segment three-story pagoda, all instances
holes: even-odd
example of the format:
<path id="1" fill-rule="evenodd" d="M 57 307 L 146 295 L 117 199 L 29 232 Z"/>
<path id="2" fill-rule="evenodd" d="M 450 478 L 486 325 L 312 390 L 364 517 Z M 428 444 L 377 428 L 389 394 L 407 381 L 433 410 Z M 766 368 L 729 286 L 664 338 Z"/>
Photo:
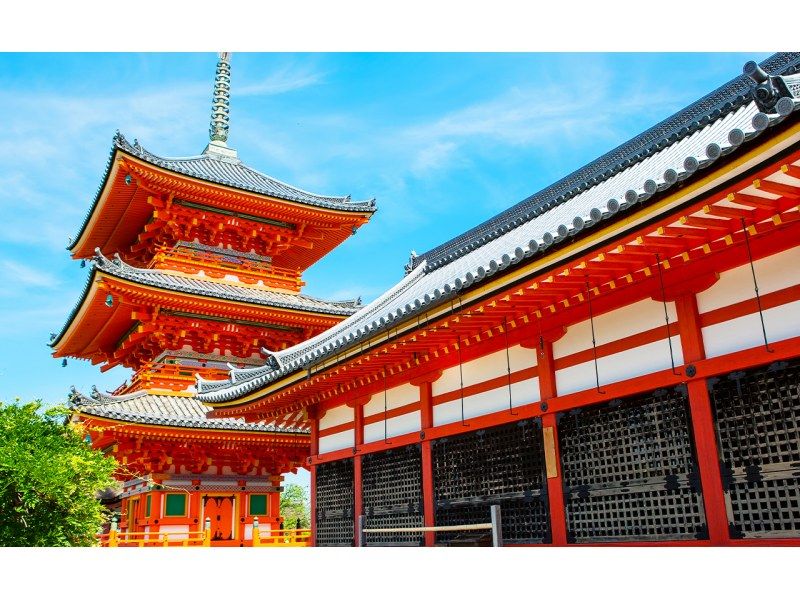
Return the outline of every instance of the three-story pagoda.
<path id="1" fill-rule="evenodd" d="M 355 202 L 348 196 L 323 196 L 304 191 L 249 168 L 227 144 L 230 82 L 230 55 L 222 52 L 217 66 L 209 144 L 200 156 L 163 159 L 116 133 L 103 182 L 79 232 L 68 248 L 73 258 L 92 265 L 86 287 L 64 326 L 51 340 L 54 357 L 86 359 L 106 370 L 121 364 L 135 371 L 131 379 L 111 393 L 71 394 L 71 402 L 96 447 L 112 451 L 120 462 L 123 482 L 121 531 L 133 533 L 167 531 L 175 535 L 197 530 L 209 516 L 215 542 L 242 545 L 250 541 L 254 516 L 276 527 L 282 523 L 278 510 L 281 475 L 303 464 L 309 445 L 308 430 L 300 417 L 244 424 L 240 419 L 206 420 L 208 408 L 194 400 L 196 375 L 208 380 L 234 379 L 238 373 L 227 365 L 259 366 L 278 352 L 322 332 L 357 311 L 360 301 L 328 301 L 302 294 L 303 272 L 367 222 L 376 209 L 374 200 Z"/>

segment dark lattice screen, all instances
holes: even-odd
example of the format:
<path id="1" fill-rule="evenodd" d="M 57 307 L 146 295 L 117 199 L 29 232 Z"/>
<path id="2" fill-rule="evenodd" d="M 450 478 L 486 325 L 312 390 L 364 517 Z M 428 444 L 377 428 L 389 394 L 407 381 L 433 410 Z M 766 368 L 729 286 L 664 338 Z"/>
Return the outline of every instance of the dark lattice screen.
<path id="1" fill-rule="evenodd" d="M 441 439 L 432 442 L 436 525 L 459 525 L 490 522 L 490 505 L 497 504 L 501 505 L 503 538 L 505 543 L 537 543 L 550 541 L 550 535 L 542 436 L 539 419 L 522 421 Z M 437 533 L 437 543 L 455 543 L 470 535 L 462 532 Z M 490 532 L 481 532 L 484 541 Z"/>
<path id="2" fill-rule="evenodd" d="M 404 447 L 381 452 L 364 455 L 362 459 L 363 506 L 365 518 L 365 528 L 419 527 L 423 526 L 423 509 L 421 485 L 421 454 L 420 445 L 409 445 Z M 418 546 L 423 544 L 423 533 L 401 532 L 382 534 L 366 534 L 366 545 L 411 545 Z"/>
<path id="3" fill-rule="evenodd" d="M 734 373 L 720 379 L 708 380 L 714 410 L 725 485 L 728 514 L 732 537 L 800 537 L 800 419 L 800 359 L 790 363 L 778 362 L 766 368 Z"/>
<path id="4" fill-rule="evenodd" d="M 354 542 L 354 475 L 352 458 L 318 465 L 316 469 L 316 546 L 352 546 Z"/>
<path id="5" fill-rule="evenodd" d="M 698 479 L 685 386 L 572 411 L 561 416 L 558 425 L 564 483 L 567 529 L 569 542 L 600 542 L 687 539 L 706 537 L 705 516 Z"/>

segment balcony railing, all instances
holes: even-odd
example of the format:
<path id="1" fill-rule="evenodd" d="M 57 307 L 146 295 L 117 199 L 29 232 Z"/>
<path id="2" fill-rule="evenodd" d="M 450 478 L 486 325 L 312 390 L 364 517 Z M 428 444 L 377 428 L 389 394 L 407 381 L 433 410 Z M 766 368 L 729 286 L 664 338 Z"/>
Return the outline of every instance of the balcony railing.
<path id="1" fill-rule="evenodd" d="M 206 518 L 204 529 L 200 531 L 175 531 L 171 532 L 151 531 L 138 532 L 120 531 L 113 528 L 107 533 L 101 533 L 96 536 L 101 547 L 212 547 L 211 519 Z M 258 517 L 254 517 L 251 540 L 242 542 L 244 546 L 261 547 L 286 548 L 306 547 L 311 545 L 311 529 L 260 530 L 258 522 Z"/>
<path id="2" fill-rule="evenodd" d="M 195 374 L 200 374 L 207 380 L 222 380 L 228 377 L 229 371 L 224 369 L 167 363 L 153 363 L 135 373 L 128 385 L 115 391 L 133 392 L 144 389 L 157 388 L 179 391 L 185 391 L 195 383 Z"/>
<path id="3" fill-rule="evenodd" d="M 123 532 L 112 529 L 109 533 L 97 535 L 101 546 L 110 547 L 171 547 L 180 546 L 184 547 L 193 546 L 211 546 L 211 530 L 207 529 L 197 532 Z"/>
<path id="4" fill-rule="evenodd" d="M 252 544 L 253 547 L 274 547 L 279 548 L 302 547 L 310 546 L 311 540 L 311 529 L 305 529 L 260 530 L 255 520 L 254 522 Z"/>
<path id="5" fill-rule="evenodd" d="M 195 274 L 202 270 L 207 276 L 221 279 L 227 274 L 236 275 L 240 281 L 250 284 L 254 284 L 260 280 L 266 285 L 290 290 L 299 291 L 303 284 L 297 271 L 292 269 L 274 266 L 270 263 L 231 256 L 222 256 L 214 252 L 202 251 L 185 247 L 159 249 L 147 267 L 152 268 L 172 269 L 188 273 Z"/>

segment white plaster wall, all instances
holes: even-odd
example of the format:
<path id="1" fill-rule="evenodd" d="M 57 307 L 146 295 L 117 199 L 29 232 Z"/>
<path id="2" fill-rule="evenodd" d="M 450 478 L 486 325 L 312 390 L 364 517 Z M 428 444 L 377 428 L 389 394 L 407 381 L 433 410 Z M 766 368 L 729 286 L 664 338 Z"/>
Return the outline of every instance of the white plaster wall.
<path id="1" fill-rule="evenodd" d="M 498 388 L 470 396 L 464 397 L 464 419 L 502 411 L 509 409 L 509 391 L 508 386 L 504 385 Z M 511 391 L 512 406 L 516 406 L 538 402 L 540 399 L 538 377 L 511 384 Z M 433 411 L 434 426 L 446 424 L 461 420 L 461 398 L 434 406 Z"/>
<path id="2" fill-rule="evenodd" d="M 386 396 L 386 409 L 389 410 L 401 407 L 412 403 L 419 402 L 419 388 L 409 383 L 387 389 Z M 364 417 L 384 412 L 384 393 L 380 392 L 372 395 L 370 401 L 364 405 Z"/>
<path id="3" fill-rule="evenodd" d="M 421 428 L 421 414 L 419 410 L 414 412 L 390 418 L 386 421 L 386 437 L 389 438 L 413 432 L 418 432 Z M 382 419 L 381 421 L 372 423 L 365 426 L 364 431 L 364 438 L 365 442 L 374 442 L 384 439 L 384 423 Z"/>
<path id="4" fill-rule="evenodd" d="M 354 422 L 354 410 L 346 405 L 343 405 L 332 409 L 326 412 L 319 422 L 319 429 L 322 430 L 343 424 Z"/>
<path id="5" fill-rule="evenodd" d="M 764 341 L 759 314 L 758 312 L 702 328 L 706 357 L 714 357 L 761 345 Z M 763 311 L 765 327 L 769 341 L 774 342 L 800 336 L 800 302 L 794 302 Z"/>
<path id="6" fill-rule="evenodd" d="M 320 454 L 334 451 L 354 446 L 354 430 L 351 429 L 319 438 L 319 450 Z"/>
<path id="7" fill-rule="evenodd" d="M 698 311 L 703 313 L 754 298 L 755 294 L 750 263 L 721 273 L 719 281 L 705 291 L 697 295 Z M 800 246 L 754 262 L 754 267 L 761 295 L 792 286 L 800 284 Z"/>
<path id="8" fill-rule="evenodd" d="M 252 531 L 253 533 L 253 525 L 251 524 L 245 524 L 244 529 L 244 539 L 247 540 L 251 540 L 253 536 Z"/>
<path id="9" fill-rule="evenodd" d="M 598 369 L 600 384 L 604 385 L 625 380 L 646 374 L 670 368 L 671 364 L 668 341 L 663 339 L 598 359 Z M 560 396 L 596 387 L 594 360 L 591 359 L 580 364 L 557 370 L 556 375 L 557 394 Z M 676 367 L 683 364 L 683 358 L 679 336 L 675 335 L 672 339 L 672 346 Z"/>
<path id="10" fill-rule="evenodd" d="M 509 348 L 508 362 L 505 349 L 462 363 L 464 387 L 495 378 L 507 375 L 508 366 L 509 362 L 513 373 L 537 365 L 537 354 L 535 349 L 528 349 L 516 345 Z M 443 371 L 442 376 L 432 384 L 432 390 L 434 397 L 460 388 L 459 366 L 454 366 Z"/>
<path id="11" fill-rule="evenodd" d="M 163 535 L 163 533 L 169 534 L 169 540 L 172 541 L 182 540 L 188 538 L 189 526 L 185 524 L 183 525 L 160 525 L 160 531 Z"/>
<path id="12" fill-rule="evenodd" d="M 598 316 L 594 318 L 595 337 L 598 346 L 607 343 L 626 338 L 635 334 L 665 325 L 663 303 L 650 299 L 646 299 Z M 589 319 L 570 325 L 564 336 L 554 343 L 553 350 L 554 358 L 558 359 L 584 350 L 591 349 L 592 343 L 591 323 Z M 673 302 L 667 302 L 667 307 L 670 323 L 674 325 L 677 321 L 677 314 Z"/>

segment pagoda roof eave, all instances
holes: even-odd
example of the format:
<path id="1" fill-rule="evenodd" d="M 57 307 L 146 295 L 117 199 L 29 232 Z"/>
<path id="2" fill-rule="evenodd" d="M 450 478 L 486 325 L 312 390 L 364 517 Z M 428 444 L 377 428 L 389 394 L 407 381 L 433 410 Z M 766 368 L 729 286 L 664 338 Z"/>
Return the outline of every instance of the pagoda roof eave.
<path id="1" fill-rule="evenodd" d="M 117 257 L 110 259 L 98 253 L 93 262 L 96 270 L 128 282 L 141 284 L 159 290 L 170 291 L 252 305 L 305 312 L 311 314 L 338 316 L 348 316 L 357 311 L 360 305 L 359 300 L 328 301 L 307 295 L 260 289 L 251 285 L 240 285 L 154 269 L 138 268 L 127 264 Z"/>
<path id="2" fill-rule="evenodd" d="M 67 249 L 74 254 L 86 253 L 94 248 L 81 248 L 88 233 L 105 196 L 110 192 L 111 183 L 115 180 L 121 157 L 138 160 L 175 175 L 180 179 L 189 179 L 204 183 L 210 183 L 230 189 L 254 194 L 266 200 L 286 201 L 311 209 L 339 212 L 368 219 L 377 209 L 375 199 L 352 202 L 349 196 L 324 196 L 310 193 L 277 180 L 248 167 L 237 160 L 227 160 L 210 154 L 181 158 L 162 158 L 144 149 L 135 142 L 131 145 L 118 130 L 114 137 L 103 178 L 76 237 L 68 242 Z M 221 170 L 235 179 L 229 180 L 215 170 Z M 197 168 L 189 168 L 193 164 Z"/>
<path id="3" fill-rule="evenodd" d="M 123 317 L 109 326 L 120 307 L 116 301 L 110 308 L 104 304 L 102 295 L 98 295 L 101 286 L 110 284 L 128 286 L 133 290 L 147 288 L 160 295 L 191 296 L 208 307 L 225 308 L 225 312 L 237 311 L 232 306 L 239 306 L 251 313 L 254 307 L 266 315 L 271 314 L 277 318 L 292 318 L 291 314 L 296 313 L 319 320 L 318 324 L 329 325 L 357 311 L 360 305 L 358 300 L 342 301 L 326 301 L 305 295 L 255 289 L 251 287 L 238 286 L 155 270 L 134 268 L 118 260 L 110 260 L 101 255 L 92 262 L 92 267 L 84 289 L 60 332 L 52 337 L 49 346 L 54 349 L 54 357 L 75 356 L 88 359 L 92 357 L 81 350 L 65 349 L 65 345 L 79 331 L 97 329 L 95 336 L 104 332 L 113 336 L 123 333 L 129 329 L 133 322 Z M 99 311 L 103 317 L 93 327 L 83 326 L 85 316 Z M 84 348 L 96 341 L 86 340 Z"/>
<path id="4" fill-rule="evenodd" d="M 210 410 L 190 396 L 179 396 L 143 391 L 121 395 L 103 393 L 94 388 L 91 395 L 87 396 L 72 389 L 69 399 L 70 407 L 78 414 L 110 422 L 123 422 L 161 430 L 168 428 L 179 428 L 185 430 L 194 430 L 199 434 L 219 432 L 234 433 L 242 433 L 266 439 L 295 438 L 301 440 L 309 436 L 308 430 L 294 426 L 281 426 L 256 423 L 249 423 L 237 418 L 207 419 L 205 414 Z"/>

